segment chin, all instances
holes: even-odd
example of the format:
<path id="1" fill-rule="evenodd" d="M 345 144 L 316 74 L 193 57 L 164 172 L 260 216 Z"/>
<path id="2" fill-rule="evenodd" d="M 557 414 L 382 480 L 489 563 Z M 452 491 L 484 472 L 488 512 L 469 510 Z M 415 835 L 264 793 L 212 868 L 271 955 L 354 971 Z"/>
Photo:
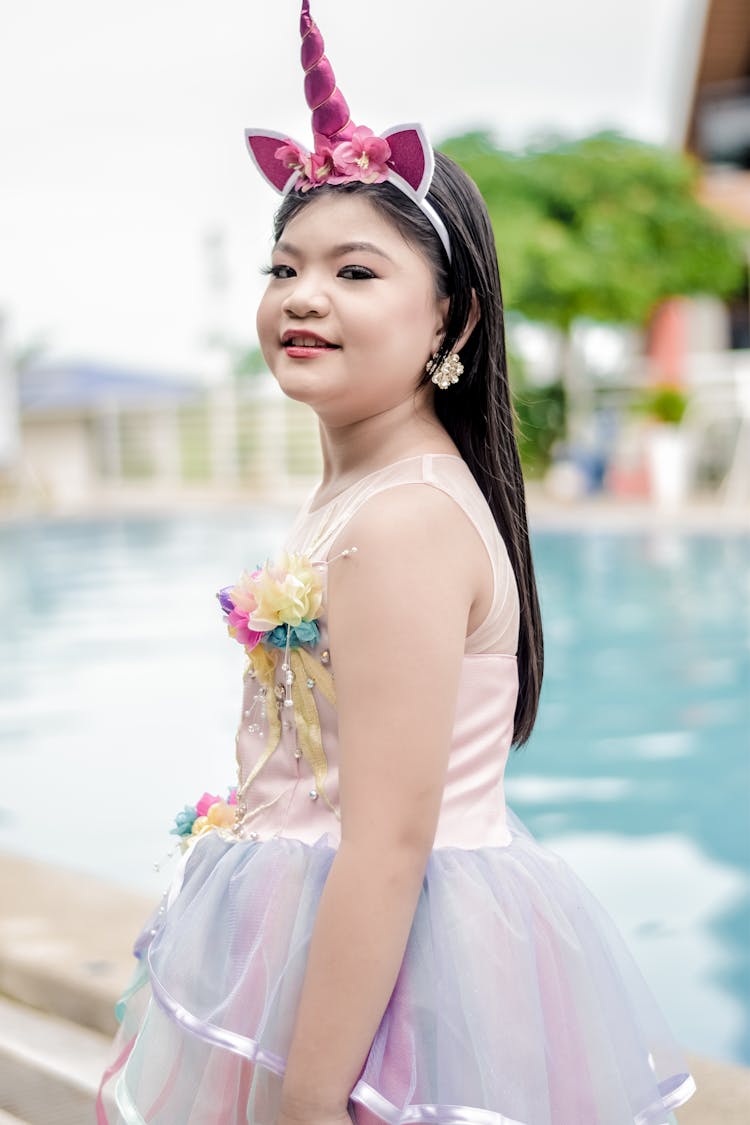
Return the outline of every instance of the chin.
<path id="1" fill-rule="evenodd" d="M 313 406 L 320 397 L 321 383 L 302 372 L 298 374 L 287 371 L 277 371 L 273 373 L 279 387 L 286 397 Z"/>

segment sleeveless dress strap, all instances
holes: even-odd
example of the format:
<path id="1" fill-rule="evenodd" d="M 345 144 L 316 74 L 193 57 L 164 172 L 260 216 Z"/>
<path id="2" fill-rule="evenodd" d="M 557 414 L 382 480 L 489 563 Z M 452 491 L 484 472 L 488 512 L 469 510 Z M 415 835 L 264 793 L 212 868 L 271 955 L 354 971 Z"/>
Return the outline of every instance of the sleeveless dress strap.
<path id="1" fill-rule="evenodd" d="M 453 499 L 472 523 L 485 546 L 492 566 L 493 594 L 491 606 L 483 622 L 466 639 L 465 653 L 500 653 L 514 656 L 517 650 L 519 617 L 517 587 L 506 547 L 485 497 L 464 460 L 453 454 L 422 454 L 397 461 L 363 477 L 318 509 L 310 510 L 314 495 L 308 498 L 290 532 L 289 541 L 291 547 L 322 561 L 326 559 L 331 546 L 353 516 L 369 498 L 388 489 L 408 484 L 422 484 L 437 488 Z"/>

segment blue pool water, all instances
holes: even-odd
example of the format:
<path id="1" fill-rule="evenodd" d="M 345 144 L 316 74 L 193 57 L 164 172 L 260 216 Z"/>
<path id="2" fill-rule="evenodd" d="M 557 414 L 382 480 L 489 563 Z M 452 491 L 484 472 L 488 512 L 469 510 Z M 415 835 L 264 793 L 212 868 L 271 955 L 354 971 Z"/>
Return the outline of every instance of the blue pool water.
<path id="1" fill-rule="evenodd" d="M 534 832 L 567 858 L 614 915 L 683 1043 L 690 1049 L 750 1065 L 750 537 L 651 532 L 539 532 L 532 535 L 545 629 L 546 673 L 538 722 L 530 744 L 512 757 L 508 773 L 508 801 Z M 290 514 L 259 509 L 211 516 L 17 525 L 0 530 L 0 847 L 96 873 L 157 896 L 170 872 L 152 870 L 170 846 L 169 827 L 178 807 L 232 783 L 243 655 L 227 638 L 213 592 L 276 548 Z"/>

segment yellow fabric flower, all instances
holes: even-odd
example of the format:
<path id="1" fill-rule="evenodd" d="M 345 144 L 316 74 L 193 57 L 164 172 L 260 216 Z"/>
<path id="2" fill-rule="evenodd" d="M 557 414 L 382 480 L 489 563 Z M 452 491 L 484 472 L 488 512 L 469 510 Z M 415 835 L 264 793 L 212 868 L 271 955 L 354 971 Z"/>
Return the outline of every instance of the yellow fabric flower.
<path id="1" fill-rule="evenodd" d="M 248 618 L 248 625 L 253 629 L 263 631 L 271 630 L 282 624 L 297 626 L 304 620 L 309 621 L 317 617 L 322 606 L 323 589 L 321 576 L 305 556 L 283 552 L 275 563 L 266 562 L 254 580 L 255 594 L 258 604 Z"/>
<path id="2" fill-rule="evenodd" d="M 218 801 L 209 808 L 207 815 L 208 825 L 212 827 L 231 827 L 235 819 L 235 812 L 234 808 L 223 801 Z"/>

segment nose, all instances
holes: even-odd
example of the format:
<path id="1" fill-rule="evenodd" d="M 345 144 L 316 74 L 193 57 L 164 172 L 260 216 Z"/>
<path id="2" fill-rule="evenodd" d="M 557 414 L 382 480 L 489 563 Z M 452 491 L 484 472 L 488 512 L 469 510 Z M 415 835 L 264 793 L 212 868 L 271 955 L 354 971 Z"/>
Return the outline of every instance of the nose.
<path id="1" fill-rule="evenodd" d="M 312 277 L 303 278 L 298 275 L 294 280 L 293 284 L 288 286 L 283 305 L 283 311 L 291 317 L 301 319 L 312 316 L 317 317 L 324 317 L 329 310 L 329 300 L 322 286 L 316 283 Z"/>

